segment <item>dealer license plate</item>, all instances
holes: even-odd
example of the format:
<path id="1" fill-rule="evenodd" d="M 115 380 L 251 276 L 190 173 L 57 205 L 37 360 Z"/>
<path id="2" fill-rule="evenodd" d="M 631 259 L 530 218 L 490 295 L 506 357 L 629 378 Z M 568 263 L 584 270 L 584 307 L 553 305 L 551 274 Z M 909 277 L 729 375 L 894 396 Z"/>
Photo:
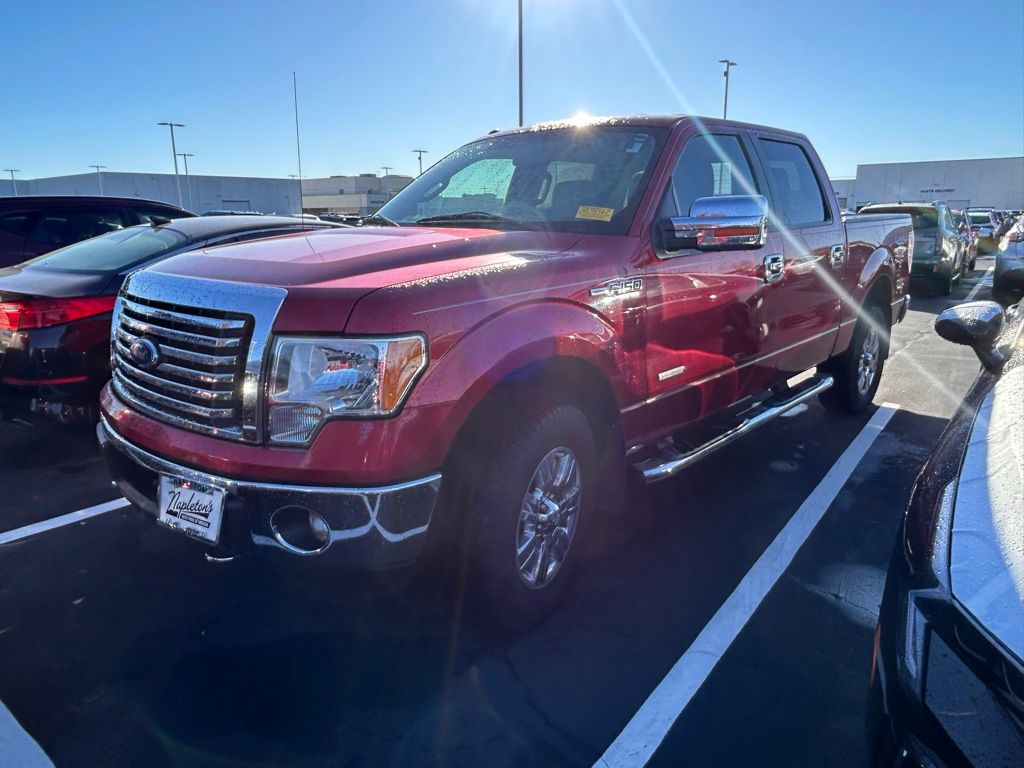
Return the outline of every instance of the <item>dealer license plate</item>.
<path id="1" fill-rule="evenodd" d="M 224 500 L 224 490 L 181 478 L 161 475 L 159 483 L 158 514 L 158 522 L 209 544 L 217 544 L 221 529 Z"/>

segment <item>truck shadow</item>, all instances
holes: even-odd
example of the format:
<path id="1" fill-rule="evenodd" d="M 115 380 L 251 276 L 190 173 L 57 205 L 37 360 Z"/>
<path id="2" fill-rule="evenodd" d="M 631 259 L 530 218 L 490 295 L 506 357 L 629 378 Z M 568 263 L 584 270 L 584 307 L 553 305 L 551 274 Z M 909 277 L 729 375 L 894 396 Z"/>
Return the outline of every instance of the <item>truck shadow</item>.
<path id="1" fill-rule="evenodd" d="M 421 568 L 373 576 L 296 567 L 287 561 L 243 560 L 220 567 L 200 562 L 190 544 L 133 522 L 119 532 L 126 546 L 143 537 L 117 567 L 146 589 L 119 588 L 101 598 L 109 623 L 104 659 L 74 709 L 77 736 L 56 722 L 35 733 L 55 760 L 81 754 L 76 739 L 112 744 L 147 766 L 248 764 L 527 765 L 591 765 L 713 614 L 868 419 L 835 419 L 814 404 L 808 413 L 778 421 L 715 455 L 678 478 L 650 488 L 631 486 L 627 508 L 606 526 L 603 544 L 578 574 L 561 608 L 543 624 L 518 638 L 495 634 L 465 607 L 458 584 L 442 585 Z M 850 542 L 842 558 L 884 569 L 911 483 L 945 421 L 901 411 L 857 471 L 854 481 L 892 485 L 888 507 L 826 519 L 836 541 Z M 870 631 L 843 637 L 815 652 L 870 659 Z M 822 719 L 850 693 L 836 696 L 830 686 L 845 683 L 821 680 Z M 821 638 L 813 626 L 797 644 Z M 772 627 L 786 626 L 785 617 L 774 617 Z"/>

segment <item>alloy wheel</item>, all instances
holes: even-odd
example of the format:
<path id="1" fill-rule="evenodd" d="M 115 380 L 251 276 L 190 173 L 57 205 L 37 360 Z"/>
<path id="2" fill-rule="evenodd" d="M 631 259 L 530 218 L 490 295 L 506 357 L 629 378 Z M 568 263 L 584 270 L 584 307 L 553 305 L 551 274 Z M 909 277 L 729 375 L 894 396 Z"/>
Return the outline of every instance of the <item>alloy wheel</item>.
<path id="1" fill-rule="evenodd" d="M 540 589 L 551 583 L 565 561 L 576 533 L 581 505 L 582 483 L 580 464 L 574 452 L 567 447 L 561 446 L 553 449 L 542 459 L 535 470 L 523 499 L 518 521 L 516 539 L 516 564 L 521 581 L 530 589 Z"/>
<path id="2" fill-rule="evenodd" d="M 866 395 L 874 382 L 877 372 L 880 349 L 880 335 L 876 328 L 869 328 L 864 338 L 858 363 L 857 382 L 858 392 L 862 395 Z"/>

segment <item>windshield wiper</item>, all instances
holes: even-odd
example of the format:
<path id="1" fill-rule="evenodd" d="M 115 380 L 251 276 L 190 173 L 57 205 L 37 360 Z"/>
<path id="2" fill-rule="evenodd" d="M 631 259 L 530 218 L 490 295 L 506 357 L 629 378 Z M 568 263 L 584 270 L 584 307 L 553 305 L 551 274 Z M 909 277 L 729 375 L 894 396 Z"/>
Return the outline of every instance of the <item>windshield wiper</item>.
<path id="1" fill-rule="evenodd" d="M 363 219 L 360 226 L 366 226 L 372 223 L 381 223 L 387 226 L 399 226 L 396 222 L 378 213 L 375 213 Z"/>
<path id="2" fill-rule="evenodd" d="M 525 228 L 531 228 L 522 222 L 499 214 L 477 211 L 465 212 L 437 215 L 419 219 L 414 223 L 418 225 L 452 222 L 477 222 L 509 224 Z"/>

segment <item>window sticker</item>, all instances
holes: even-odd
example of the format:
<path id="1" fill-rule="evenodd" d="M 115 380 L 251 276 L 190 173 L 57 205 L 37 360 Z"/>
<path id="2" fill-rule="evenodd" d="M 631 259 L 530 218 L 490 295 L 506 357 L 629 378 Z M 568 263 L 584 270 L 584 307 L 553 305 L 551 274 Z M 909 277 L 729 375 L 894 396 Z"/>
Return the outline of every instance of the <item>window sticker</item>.
<path id="1" fill-rule="evenodd" d="M 610 222 L 615 210 L 611 208 L 587 205 L 580 205 L 574 218 Z"/>
<path id="2" fill-rule="evenodd" d="M 632 144 L 626 148 L 625 152 L 632 154 L 639 153 L 649 138 L 648 134 L 639 133 L 634 136 Z"/>

